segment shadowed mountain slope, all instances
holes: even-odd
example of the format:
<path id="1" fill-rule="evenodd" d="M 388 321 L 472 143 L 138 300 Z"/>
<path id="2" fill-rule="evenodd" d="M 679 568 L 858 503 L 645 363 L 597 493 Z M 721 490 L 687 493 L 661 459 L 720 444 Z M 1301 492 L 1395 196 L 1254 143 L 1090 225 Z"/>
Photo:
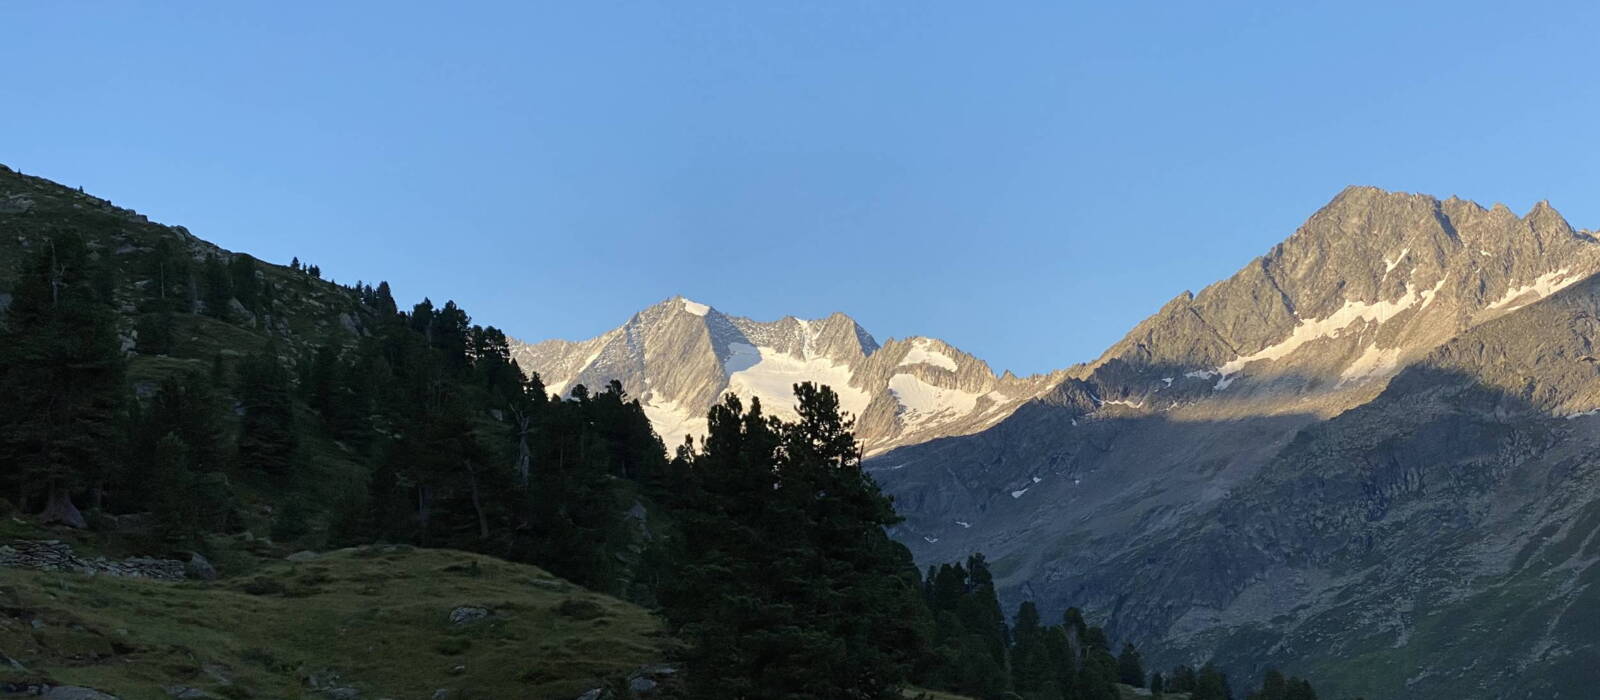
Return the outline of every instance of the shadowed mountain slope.
<path id="1" fill-rule="evenodd" d="M 989 554 L 1009 604 L 1033 598 L 1049 616 L 1070 605 L 1105 611 L 1114 634 L 1175 651 L 1157 662 L 1262 659 L 1343 682 L 1332 690 L 1375 697 L 1511 697 L 1531 686 L 1512 682 L 1522 670 L 1544 669 L 1542 695 L 1578 688 L 1565 672 L 1593 656 L 1600 634 L 1578 624 L 1593 558 L 1582 551 L 1594 526 L 1583 515 L 1597 492 L 1589 472 L 1600 420 L 1575 416 L 1600 406 L 1600 376 L 1592 351 L 1600 292 L 1600 245 L 1542 203 L 1523 216 L 1466 202 L 1351 187 L 1310 218 L 1294 235 L 1223 282 L 1173 300 L 1093 363 L 1072 368 L 1053 390 L 986 432 L 897 449 L 869 464 L 908 521 L 895 532 L 923 562 L 947 561 L 977 550 Z M 1513 635 L 1451 640 L 1464 628 L 1494 622 L 1512 589 L 1519 604 Z M 1528 554 L 1563 536 L 1578 538 L 1550 559 Z M 1547 567 L 1530 576 L 1527 561 Z"/>

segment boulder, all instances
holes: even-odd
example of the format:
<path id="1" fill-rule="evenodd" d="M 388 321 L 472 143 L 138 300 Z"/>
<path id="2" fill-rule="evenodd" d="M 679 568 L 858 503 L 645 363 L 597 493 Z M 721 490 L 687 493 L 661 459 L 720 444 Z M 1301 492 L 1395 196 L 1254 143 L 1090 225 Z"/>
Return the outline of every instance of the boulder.
<path id="1" fill-rule="evenodd" d="M 220 700 L 219 696 L 212 694 L 201 689 L 184 686 L 168 686 L 163 689 L 168 695 L 176 700 Z"/>
<path id="2" fill-rule="evenodd" d="M 185 566 L 185 573 L 188 578 L 199 580 L 215 580 L 219 574 L 213 565 L 201 554 L 193 552 Z"/>
<path id="3" fill-rule="evenodd" d="M 45 690 L 38 696 L 51 700 L 119 700 L 115 696 L 90 688 L 74 686 L 55 686 Z"/>
<path id="4" fill-rule="evenodd" d="M 479 620 L 489 616 L 490 610 L 481 607 L 469 606 L 461 606 L 452 610 L 449 614 L 448 618 L 450 623 L 454 625 L 468 624 Z"/>

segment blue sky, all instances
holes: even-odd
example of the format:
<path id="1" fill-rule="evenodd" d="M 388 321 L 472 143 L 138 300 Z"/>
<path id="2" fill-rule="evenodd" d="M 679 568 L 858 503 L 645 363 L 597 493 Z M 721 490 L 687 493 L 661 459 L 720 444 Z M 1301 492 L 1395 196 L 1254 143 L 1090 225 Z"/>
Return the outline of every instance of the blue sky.
<path id="1" fill-rule="evenodd" d="M 341 281 L 389 279 L 403 301 L 455 298 L 478 320 L 527 339 L 588 337 L 621 323 L 633 311 L 677 293 L 756 319 L 847 311 L 877 336 L 937 335 L 1006 369 L 1034 373 L 1090 359 L 1172 296 L 1225 277 L 1281 239 L 1348 183 L 1504 202 L 1520 211 L 1547 197 L 1579 228 L 1600 227 L 1600 83 L 1593 40 L 1600 13 L 1592 3 L 907 2 L 251 3 L 8 2 L 1 6 L 0 162 L 105 196 L 226 246 L 281 263 L 296 255 Z"/>

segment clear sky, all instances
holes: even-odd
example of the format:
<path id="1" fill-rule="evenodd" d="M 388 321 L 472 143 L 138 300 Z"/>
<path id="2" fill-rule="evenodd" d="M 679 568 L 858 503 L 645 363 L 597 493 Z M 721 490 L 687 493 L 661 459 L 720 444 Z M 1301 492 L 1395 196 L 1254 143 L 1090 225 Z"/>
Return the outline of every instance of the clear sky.
<path id="1" fill-rule="evenodd" d="M 1600 227 L 1600 51 L 1594 47 L 1600 12 L 1594 3 L 1196 2 L 905 2 L 105 3 L 14 0 L 0 5 L 0 163 L 86 189 L 228 247 L 280 263 L 297 255 L 342 282 L 389 280 L 402 301 L 454 298 L 476 318 L 528 340 L 589 337 L 676 293 L 755 319 L 847 311 L 878 337 L 939 336 L 1005 370 L 1044 371 L 1091 358 L 1171 297 L 1227 276 L 1269 248 L 1348 183 L 1504 202 L 1520 212 L 1547 197 L 1579 228 Z"/>

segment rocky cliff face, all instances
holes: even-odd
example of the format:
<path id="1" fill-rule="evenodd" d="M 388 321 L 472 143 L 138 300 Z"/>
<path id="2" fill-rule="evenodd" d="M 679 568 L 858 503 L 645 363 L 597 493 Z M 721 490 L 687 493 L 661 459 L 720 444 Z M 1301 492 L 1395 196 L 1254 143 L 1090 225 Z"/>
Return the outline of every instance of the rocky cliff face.
<path id="1" fill-rule="evenodd" d="M 994 427 L 972 435 L 896 449 L 868 463 L 908 520 L 895 531 L 923 563 L 954 560 L 980 550 L 992 559 L 1009 606 L 1033 598 L 1049 616 L 1071 604 L 1106 613 L 1112 634 L 1167 651 L 1157 662 L 1263 659 L 1326 679 L 1335 694 L 1374 697 L 1577 697 L 1600 650 L 1600 627 L 1593 624 L 1600 524 L 1595 467 L 1600 464 L 1600 375 L 1593 350 L 1600 299 L 1600 244 L 1542 203 L 1524 216 L 1467 202 L 1354 188 L 1341 193 L 1288 239 L 1223 282 L 1173 300 L 1091 364 L 1071 368 L 1056 386 Z"/>
<path id="2" fill-rule="evenodd" d="M 524 370 L 539 373 L 551 392 L 564 393 L 579 384 L 598 388 L 615 378 L 630 395 L 639 397 L 658 434 L 670 448 L 704 432 L 706 411 L 726 393 L 760 399 L 767 412 L 793 419 L 792 385 L 806 380 L 828 385 L 839 394 L 843 409 L 857 417 L 857 433 L 870 455 L 896 446 L 978 431 L 995 423 L 1051 387 L 1060 376 L 996 376 L 985 363 L 938 340 L 918 337 L 880 344 L 848 316 L 838 313 L 817 321 L 787 317 L 770 323 L 737 317 L 680 297 L 667 300 L 640 312 L 621 327 L 582 342 L 555 340 L 532 344 L 513 342 L 513 356 Z"/>

